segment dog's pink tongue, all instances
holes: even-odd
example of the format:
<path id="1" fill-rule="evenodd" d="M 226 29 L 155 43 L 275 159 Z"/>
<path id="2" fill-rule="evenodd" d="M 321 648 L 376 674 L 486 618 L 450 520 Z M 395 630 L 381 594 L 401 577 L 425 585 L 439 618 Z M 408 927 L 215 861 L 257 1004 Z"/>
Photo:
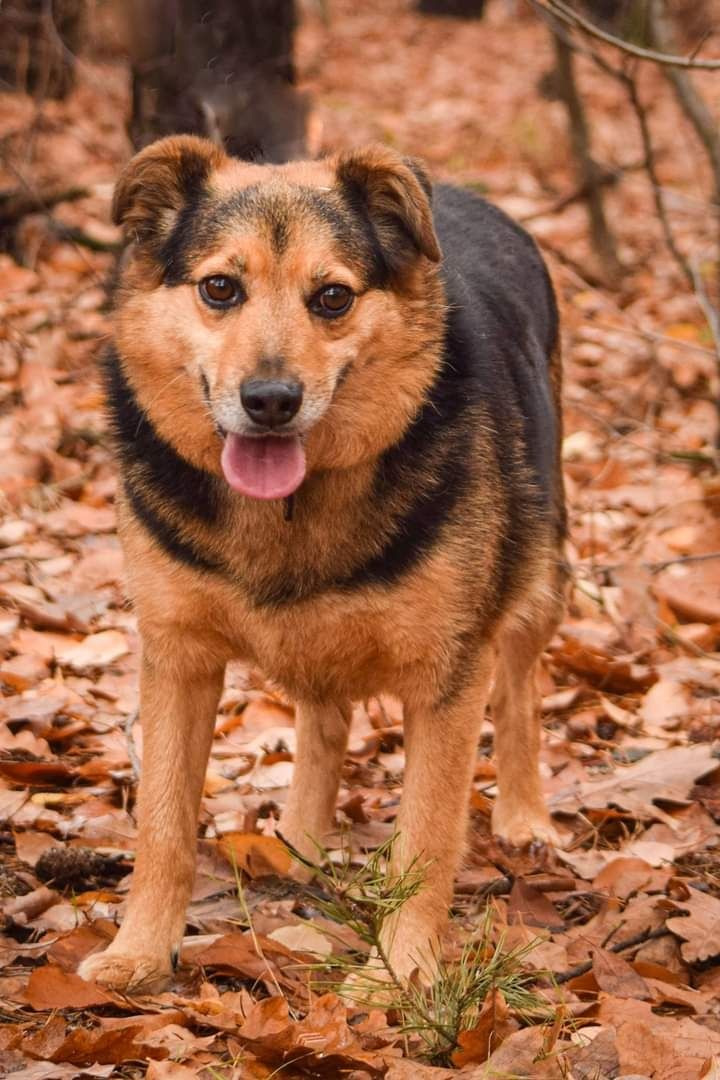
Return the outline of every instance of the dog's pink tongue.
<path id="1" fill-rule="evenodd" d="M 287 497 L 297 489 L 304 479 L 306 468 L 304 451 L 299 438 L 291 436 L 284 437 L 276 436 L 246 437 L 231 433 L 226 437 L 221 459 L 224 476 L 231 487 L 247 496 L 267 500 Z"/>

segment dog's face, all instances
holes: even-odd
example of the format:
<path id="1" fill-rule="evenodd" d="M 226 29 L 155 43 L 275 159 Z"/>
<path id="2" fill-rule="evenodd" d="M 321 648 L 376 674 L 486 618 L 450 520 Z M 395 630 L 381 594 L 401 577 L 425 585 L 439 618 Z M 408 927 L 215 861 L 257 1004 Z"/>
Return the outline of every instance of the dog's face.
<path id="1" fill-rule="evenodd" d="M 117 342 L 145 408 L 166 437 L 177 444 L 191 435 L 205 466 L 220 465 L 229 485 L 249 496 L 272 499 L 290 494 L 303 481 L 308 457 L 310 467 L 344 465 L 377 452 L 404 424 L 432 375 L 432 358 L 442 321 L 434 263 L 440 258 L 424 173 L 391 151 L 375 147 L 315 163 L 262 166 L 231 160 L 212 144 L 193 137 L 175 137 L 153 144 L 131 161 L 117 185 L 114 213 L 133 245 L 120 292 Z"/>

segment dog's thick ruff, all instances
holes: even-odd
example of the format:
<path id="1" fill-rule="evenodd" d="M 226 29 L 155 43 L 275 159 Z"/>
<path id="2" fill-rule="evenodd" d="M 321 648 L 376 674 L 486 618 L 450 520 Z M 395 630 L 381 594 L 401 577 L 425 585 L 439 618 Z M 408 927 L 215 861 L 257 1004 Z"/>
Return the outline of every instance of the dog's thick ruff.
<path id="1" fill-rule="evenodd" d="M 560 461 L 560 376 L 556 304 L 543 262 L 529 236 L 485 200 L 441 184 L 432 192 L 421 169 L 383 148 L 369 148 L 312 164 L 265 167 L 230 161 L 209 144 L 188 137 L 161 141 L 132 160 L 118 186 L 115 214 L 136 244 L 120 285 L 114 349 L 105 362 L 106 387 L 121 471 L 120 526 L 143 642 L 141 714 L 146 729 L 136 870 L 124 925 L 108 951 L 85 962 L 81 973 L 119 987 L 159 985 L 169 974 L 171 952 L 179 945 L 192 878 L 196 816 L 225 663 L 236 656 L 256 665 L 297 701 L 298 749 L 293 783 L 279 828 L 283 835 L 308 854 L 331 826 L 353 701 L 387 691 L 404 700 L 407 764 L 395 868 L 419 858 L 426 866 L 426 887 L 402 910 L 387 945 L 396 971 L 407 976 L 418 965 L 430 977 L 463 841 L 477 736 L 491 684 L 499 786 L 494 829 L 514 844 L 554 838 L 538 778 L 539 731 L 532 684 L 535 664 L 561 613 L 564 510 Z M 299 379 L 305 391 L 297 428 L 305 444 L 308 474 L 295 496 L 290 521 L 283 503 L 245 499 L 226 485 L 219 465 L 223 427 L 247 422 L 239 411 L 239 382 L 256 375 Z M 207 313 L 197 295 L 198 279 L 232 272 L 242 280 L 245 300 L 230 314 Z M 350 313 L 328 324 L 307 313 L 314 282 L 338 279 L 356 294 Z"/>

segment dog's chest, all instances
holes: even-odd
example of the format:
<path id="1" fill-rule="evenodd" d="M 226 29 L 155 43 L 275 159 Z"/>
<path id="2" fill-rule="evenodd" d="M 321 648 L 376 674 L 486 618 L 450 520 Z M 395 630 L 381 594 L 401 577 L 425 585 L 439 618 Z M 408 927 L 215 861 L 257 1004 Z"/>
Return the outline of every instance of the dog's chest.
<path id="1" fill-rule="evenodd" d="M 356 594 L 339 592 L 314 600 L 261 609 L 245 609 L 242 621 L 242 639 L 249 644 L 255 661 L 267 677 L 279 683 L 292 695 L 299 698 L 360 699 L 384 691 L 401 692 L 402 684 L 422 678 L 432 682 L 441 677 L 452 629 L 447 620 L 431 610 L 433 592 L 413 585 L 393 589 L 365 591 Z"/>

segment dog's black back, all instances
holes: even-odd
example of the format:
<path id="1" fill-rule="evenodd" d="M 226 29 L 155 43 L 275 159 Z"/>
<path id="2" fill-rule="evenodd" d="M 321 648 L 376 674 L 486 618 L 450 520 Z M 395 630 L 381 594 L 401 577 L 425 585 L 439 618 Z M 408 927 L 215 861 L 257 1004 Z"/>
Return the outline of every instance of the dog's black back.
<path id="1" fill-rule="evenodd" d="M 550 362 L 558 345 L 558 309 L 546 269 L 533 240 L 501 210 L 469 192 L 441 184 L 435 188 L 433 203 L 434 219 L 443 254 L 443 272 L 449 305 L 446 346 L 449 361 L 469 398 L 479 400 L 492 415 L 501 442 L 511 419 L 522 417 L 527 463 L 550 508 L 560 495 L 556 490 L 559 423 L 550 374 Z"/>

